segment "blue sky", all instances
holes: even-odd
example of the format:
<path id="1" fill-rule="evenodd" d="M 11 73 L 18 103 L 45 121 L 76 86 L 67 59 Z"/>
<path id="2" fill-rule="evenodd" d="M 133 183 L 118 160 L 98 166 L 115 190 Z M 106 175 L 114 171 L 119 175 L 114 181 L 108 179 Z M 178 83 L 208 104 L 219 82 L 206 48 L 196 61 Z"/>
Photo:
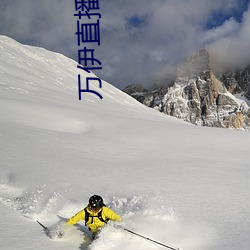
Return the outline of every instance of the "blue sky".
<path id="1" fill-rule="evenodd" d="M 96 74 L 116 86 L 122 88 L 131 83 L 141 83 L 148 87 L 157 82 L 166 82 L 173 69 L 185 58 L 202 48 L 210 48 L 217 61 L 226 64 L 244 64 L 249 63 L 250 39 L 250 19 L 249 0 L 148 0 L 100 0 L 100 15 L 101 41 L 99 46 L 92 44 L 86 44 L 87 48 L 95 48 L 95 57 L 102 62 L 102 70 L 96 71 Z M 18 1 L 0 0 L 0 33 L 11 37 L 20 42 L 43 47 L 66 55 L 77 60 L 77 53 L 79 49 L 77 45 L 76 28 L 77 20 L 74 16 L 75 1 L 63 0 L 45 0 L 41 1 L 27 0 Z"/>
<path id="2" fill-rule="evenodd" d="M 215 28 L 218 26 L 222 26 L 225 21 L 233 17 L 237 22 L 241 23 L 242 21 L 243 16 L 244 12 L 246 12 L 248 8 L 249 0 L 239 0 L 237 4 L 236 8 L 234 8 L 228 13 L 224 13 L 223 10 L 218 10 L 214 11 L 211 15 L 211 17 L 208 21 L 206 25 L 206 28 L 209 29 Z"/>

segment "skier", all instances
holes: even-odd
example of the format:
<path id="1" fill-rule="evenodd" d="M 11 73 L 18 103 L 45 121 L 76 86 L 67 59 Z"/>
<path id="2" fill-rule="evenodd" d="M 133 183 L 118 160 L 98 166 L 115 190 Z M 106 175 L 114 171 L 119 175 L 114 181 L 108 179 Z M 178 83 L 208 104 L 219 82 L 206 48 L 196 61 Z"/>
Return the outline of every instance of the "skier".
<path id="1" fill-rule="evenodd" d="M 67 224 L 71 225 L 75 224 L 81 220 L 85 220 L 85 224 L 89 229 L 92 233 L 92 238 L 94 239 L 97 235 L 101 228 L 105 226 L 106 223 L 110 220 L 119 222 L 121 221 L 121 217 L 112 210 L 110 208 L 106 207 L 101 196 L 97 195 L 94 195 L 89 198 L 89 203 L 86 207 L 70 218 L 67 222 Z"/>

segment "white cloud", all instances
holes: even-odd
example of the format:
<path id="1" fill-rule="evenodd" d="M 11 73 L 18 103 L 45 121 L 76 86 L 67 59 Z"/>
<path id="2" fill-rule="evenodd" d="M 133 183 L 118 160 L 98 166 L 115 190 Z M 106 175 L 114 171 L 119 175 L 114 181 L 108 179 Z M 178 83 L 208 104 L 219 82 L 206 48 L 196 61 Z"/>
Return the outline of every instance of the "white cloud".
<path id="1" fill-rule="evenodd" d="M 217 41 L 226 37 L 231 36 L 236 34 L 240 27 L 240 25 L 233 17 L 228 20 L 224 21 L 224 22 L 222 25 L 215 28 L 209 30 L 205 30 L 200 39 L 200 43 L 203 44 L 210 44 L 215 41 Z"/>
<path id="2" fill-rule="evenodd" d="M 100 20 L 101 32 L 101 43 L 98 48 L 91 44 L 95 49 L 95 55 L 102 63 L 103 69 L 96 73 L 101 77 L 122 88 L 129 83 L 138 82 L 149 85 L 156 81 L 155 76 L 163 79 L 167 68 L 171 68 L 184 58 L 199 49 L 212 43 L 219 52 L 223 46 L 231 48 L 237 45 L 239 39 L 243 48 L 249 48 L 246 41 L 249 37 L 249 19 L 246 13 L 242 24 L 232 18 L 212 30 L 205 30 L 206 25 L 216 12 L 222 12 L 228 15 L 239 5 L 239 0 L 177 0 L 100 0 L 100 12 L 102 16 Z M 76 57 L 78 49 L 76 38 L 76 19 L 74 15 L 74 3 L 67 0 L 50 0 L 38 1 L 28 0 L 16 1 L 0 0 L 0 32 L 10 36 L 22 42 L 32 43 L 69 55 Z M 143 25 L 133 25 L 132 21 L 137 19 L 141 21 Z"/>
<path id="3" fill-rule="evenodd" d="M 250 49 L 250 8 L 245 12 L 241 23 L 239 23 L 237 29 L 233 32 L 227 36 L 221 39 L 216 40 L 215 42 L 210 45 L 210 49 L 216 57 L 217 62 L 223 64 L 226 66 L 247 66 L 250 62 L 250 57 L 249 53 Z"/>

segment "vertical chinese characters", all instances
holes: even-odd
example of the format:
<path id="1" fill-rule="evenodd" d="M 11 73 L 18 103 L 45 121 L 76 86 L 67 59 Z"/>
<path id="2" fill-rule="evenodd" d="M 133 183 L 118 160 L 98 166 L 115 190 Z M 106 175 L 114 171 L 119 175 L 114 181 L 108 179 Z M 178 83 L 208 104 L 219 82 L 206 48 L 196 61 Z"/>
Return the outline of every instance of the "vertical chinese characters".
<path id="1" fill-rule="evenodd" d="M 100 24 L 101 14 L 97 13 L 99 9 L 99 0 L 75 0 L 75 12 L 74 16 L 78 17 L 77 24 L 77 33 L 76 31 L 78 46 L 88 43 L 97 43 L 100 47 Z M 86 47 L 78 50 L 78 68 L 88 73 L 92 72 L 89 70 L 98 70 L 102 69 L 102 64 L 99 60 L 94 57 L 94 49 L 89 49 Z M 94 77 L 86 77 L 86 89 L 82 89 L 81 80 L 81 76 L 82 75 L 78 74 L 78 82 L 79 100 L 81 100 L 81 93 L 84 92 L 94 93 L 101 99 L 103 98 L 98 92 L 90 89 L 90 82 L 94 81 L 99 83 L 99 88 L 103 87 L 102 86 L 102 82 L 100 78 Z M 91 22 L 84 23 L 83 20 L 89 21 Z"/>

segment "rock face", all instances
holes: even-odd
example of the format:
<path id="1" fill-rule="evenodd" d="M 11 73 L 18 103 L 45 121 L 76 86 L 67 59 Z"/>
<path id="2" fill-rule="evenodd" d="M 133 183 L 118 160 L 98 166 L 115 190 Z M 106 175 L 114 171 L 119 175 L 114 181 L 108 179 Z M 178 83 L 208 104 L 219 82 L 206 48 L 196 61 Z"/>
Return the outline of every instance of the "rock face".
<path id="1" fill-rule="evenodd" d="M 211 69 L 208 50 L 203 49 L 196 54 L 188 58 L 180 67 L 177 71 L 177 77 L 173 84 L 169 87 L 165 86 L 155 87 L 148 91 L 141 87 L 140 90 L 130 94 L 138 100 L 148 106 L 156 109 L 166 114 L 179 118 L 197 125 L 216 127 L 243 129 L 250 128 L 250 110 L 246 102 L 236 98 L 233 94 L 239 93 L 243 94 L 246 98 L 250 96 L 249 85 L 250 67 L 247 69 L 215 75 Z"/>
<path id="2" fill-rule="evenodd" d="M 143 86 L 144 85 L 138 84 L 132 84 L 128 86 L 124 89 L 122 90 L 126 93 L 132 96 L 137 100 L 140 102 L 143 102 L 144 100 L 144 96 L 147 91 Z"/>
<path id="3" fill-rule="evenodd" d="M 221 74 L 218 74 L 218 79 L 224 83 L 227 89 L 230 93 L 235 94 L 239 93 L 243 94 L 243 96 L 249 100 L 250 100 L 250 65 L 244 69 L 228 70 L 228 71 Z"/>

